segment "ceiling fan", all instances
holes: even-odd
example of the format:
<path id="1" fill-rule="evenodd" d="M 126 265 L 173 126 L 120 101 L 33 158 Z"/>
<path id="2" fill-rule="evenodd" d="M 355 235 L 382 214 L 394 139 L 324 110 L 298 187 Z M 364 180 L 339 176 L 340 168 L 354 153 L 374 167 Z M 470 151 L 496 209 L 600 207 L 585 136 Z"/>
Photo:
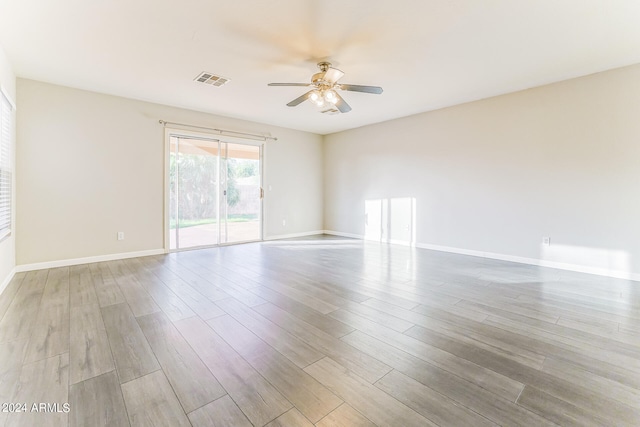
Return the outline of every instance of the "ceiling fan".
<path id="1" fill-rule="evenodd" d="M 340 78 L 345 74 L 342 71 L 331 67 L 331 63 L 327 62 L 320 62 L 317 64 L 320 71 L 312 76 L 311 83 L 269 83 L 268 86 L 300 86 L 313 87 L 313 89 L 300 96 L 287 104 L 287 106 L 292 107 L 296 106 L 308 99 L 319 107 L 334 105 L 342 113 L 347 113 L 352 109 L 336 91 L 340 90 L 360 92 L 375 94 L 381 94 L 384 90 L 380 87 L 337 83 Z"/>

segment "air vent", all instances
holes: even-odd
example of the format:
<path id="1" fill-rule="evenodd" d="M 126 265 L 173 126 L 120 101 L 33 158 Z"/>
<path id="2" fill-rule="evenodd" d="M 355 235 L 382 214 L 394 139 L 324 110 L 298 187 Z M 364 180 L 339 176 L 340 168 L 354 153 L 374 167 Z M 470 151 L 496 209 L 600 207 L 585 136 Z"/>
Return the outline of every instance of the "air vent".
<path id="1" fill-rule="evenodd" d="M 212 73 L 207 72 L 203 72 L 194 79 L 195 81 L 210 85 L 219 87 L 227 83 L 230 79 L 216 75 Z"/>
<path id="2" fill-rule="evenodd" d="M 321 113 L 324 114 L 331 115 L 340 114 L 339 110 L 335 108 L 329 108 L 325 110 L 322 110 Z"/>

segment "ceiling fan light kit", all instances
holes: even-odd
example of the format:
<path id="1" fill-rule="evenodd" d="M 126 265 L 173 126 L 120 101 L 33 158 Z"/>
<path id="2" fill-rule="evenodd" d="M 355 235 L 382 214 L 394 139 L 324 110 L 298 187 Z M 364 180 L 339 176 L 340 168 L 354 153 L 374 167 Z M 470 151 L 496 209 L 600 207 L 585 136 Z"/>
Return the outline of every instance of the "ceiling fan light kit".
<path id="1" fill-rule="evenodd" d="M 332 89 L 320 91 L 321 90 L 314 90 L 310 92 L 309 99 L 319 107 L 323 107 L 327 103 L 335 105 L 338 101 L 337 93 Z"/>
<path id="2" fill-rule="evenodd" d="M 331 106 L 335 106 L 340 113 L 345 113 L 351 111 L 351 107 L 346 102 L 337 91 L 341 90 L 375 94 L 381 94 L 383 91 L 381 87 L 346 84 L 338 84 L 337 81 L 345 75 L 342 71 L 331 67 L 331 63 L 327 62 L 322 62 L 318 63 L 319 72 L 314 74 L 311 79 L 311 83 L 269 83 L 269 86 L 300 86 L 313 87 L 313 89 L 299 97 L 288 103 L 287 106 L 293 107 L 298 105 L 308 99 L 321 109 L 327 105 Z"/>

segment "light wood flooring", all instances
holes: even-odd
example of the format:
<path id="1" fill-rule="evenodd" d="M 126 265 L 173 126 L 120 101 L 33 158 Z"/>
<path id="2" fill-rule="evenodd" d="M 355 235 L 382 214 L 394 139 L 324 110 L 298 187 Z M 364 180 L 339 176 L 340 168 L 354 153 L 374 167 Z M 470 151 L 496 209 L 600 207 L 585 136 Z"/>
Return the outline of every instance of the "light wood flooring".
<path id="1" fill-rule="evenodd" d="M 485 259 L 325 236 L 240 245 L 17 274 L 0 297 L 0 402 L 8 412 L 0 412 L 0 426 L 381 426 L 640 426 L 640 283 Z M 15 412 L 16 404 L 26 404 L 26 412 Z"/>

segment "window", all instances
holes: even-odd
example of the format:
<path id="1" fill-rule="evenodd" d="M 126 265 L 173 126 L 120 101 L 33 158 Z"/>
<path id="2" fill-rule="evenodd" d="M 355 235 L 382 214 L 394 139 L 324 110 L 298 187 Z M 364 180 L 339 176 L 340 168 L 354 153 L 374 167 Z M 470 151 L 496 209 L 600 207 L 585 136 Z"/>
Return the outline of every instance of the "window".
<path id="1" fill-rule="evenodd" d="M 11 234 L 12 188 L 12 152 L 13 128 L 13 107 L 9 100 L 2 90 L 0 93 L 0 240 Z"/>

